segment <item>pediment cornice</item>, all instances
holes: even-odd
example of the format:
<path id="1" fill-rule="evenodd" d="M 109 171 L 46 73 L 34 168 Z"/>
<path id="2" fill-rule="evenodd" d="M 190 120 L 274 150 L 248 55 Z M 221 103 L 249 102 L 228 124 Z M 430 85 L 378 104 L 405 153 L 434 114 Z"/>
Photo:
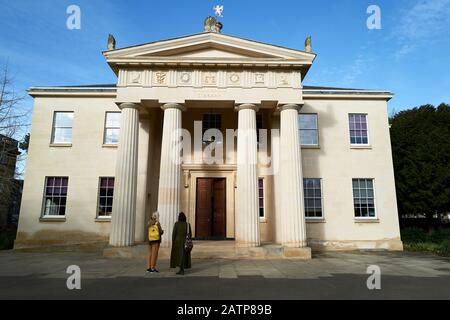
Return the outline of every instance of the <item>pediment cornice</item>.
<path id="1" fill-rule="evenodd" d="M 267 67 L 280 68 L 284 67 L 308 70 L 317 55 L 311 53 L 282 47 L 222 34 L 207 32 L 200 34 L 155 42 L 109 51 L 103 53 L 113 70 L 117 72 L 121 66 L 131 65 L 135 67 L 140 65 L 173 66 L 208 66 L 226 66 Z"/>

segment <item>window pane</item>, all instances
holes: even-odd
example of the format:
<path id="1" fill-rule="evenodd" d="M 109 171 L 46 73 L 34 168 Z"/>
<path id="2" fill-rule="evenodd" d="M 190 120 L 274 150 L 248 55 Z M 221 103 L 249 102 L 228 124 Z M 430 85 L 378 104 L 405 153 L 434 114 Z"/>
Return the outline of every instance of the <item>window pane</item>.
<path id="1" fill-rule="evenodd" d="M 55 128 L 54 131 L 53 143 L 71 143 L 72 139 L 72 128 Z"/>
<path id="2" fill-rule="evenodd" d="M 113 201 L 114 187 L 114 178 L 112 177 L 105 177 L 100 179 L 99 201 L 98 199 L 99 206 L 98 211 L 98 216 L 110 216 L 112 212 Z"/>
<path id="3" fill-rule="evenodd" d="M 55 115 L 55 121 L 54 123 L 55 127 L 72 127 L 73 121 L 73 112 L 56 112 Z"/>
<path id="4" fill-rule="evenodd" d="M 306 217 L 322 217 L 322 204 L 321 179 L 304 179 L 304 199 L 305 213 Z"/>
<path id="5" fill-rule="evenodd" d="M 351 114 L 350 113 L 349 118 L 350 140 L 351 144 L 368 144 L 368 132 L 367 119 L 367 115 L 361 114 Z"/>
<path id="6" fill-rule="evenodd" d="M 373 196 L 374 195 L 373 184 L 373 179 L 353 179 L 353 192 L 355 213 L 355 217 L 372 217 L 372 218 L 376 216 L 374 203 L 375 203 Z"/>
<path id="7" fill-rule="evenodd" d="M 258 178 L 259 194 L 259 207 L 260 217 L 263 218 L 265 217 L 264 212 L 265 207 L 264 206 L 264 179 L 260 178 L 259 180 Z"/>
<path id="8" fill-rule="evenodd" d="M 65 215 L 65 210 L 67 200 L 68 182 L 68 177 L 47 177 L 46 180 L 44 202 L 43 206 L 43 210 L 42 215 L 61 216 Z"/>
<path id="9" fill-rule="evenodd" d="M 300 130 L 300 139 L 301 145 L 317 145 L 318 143 L 317 131 L 315 130 Z"/>
<path id="10" fill-rule="evenodd" d="M 315 114 L 300 114 L 299 119 L 300 122 L 299 123 L 300 129 L 317 129 L 317 115 Z"/>
<path id="11" fill-rule="evenodd" d="M 106 129 L 105 136 L 105 144 L 118 144 L 119 141 L 120 129 Z"/>
<path id="12" fill-rule="evenodd" d="M 109 128 L 120 128 L 121 114 L 122 113 L 116 112 L 108 112 L 106 115 L 106 127 Z"/>

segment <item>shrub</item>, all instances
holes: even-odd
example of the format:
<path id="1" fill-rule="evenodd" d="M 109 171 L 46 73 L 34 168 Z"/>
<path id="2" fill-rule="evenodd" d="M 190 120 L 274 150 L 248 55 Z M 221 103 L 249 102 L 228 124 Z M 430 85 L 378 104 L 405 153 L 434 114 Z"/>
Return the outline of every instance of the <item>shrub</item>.
<path id="1" fill-rule="evenodd" d="M 448 239 L 444 241 L 439 245 L 438 251 L 438 254 L 446 256 L 450 256 L 450 239 Z"/>
<path id="2" fill-rule="evenodd" d="M 440 229 L 433 231 L 428 237 L 430 242 L 437 243 L 441 243 L 445 241 L 450 239 L 450 230 L 448 229 Z"/>
<path id="3" fill-rule="evenodd" d="M 404 242 L 409 243 L 416 243 L 425 242 L 427 241 L 427 237 L 426 232 L 421 229 L 417 228 L 408 228 L 401 230 L 401 237 Z"/>
<path id="4" fill-rule="evenodd" d="M 16 236 L 16 232 L 14 231 L 8 230 L 1 230 L 0 233 L 0 250 L 8 250 L 13 248 L 14 242 Z"/>

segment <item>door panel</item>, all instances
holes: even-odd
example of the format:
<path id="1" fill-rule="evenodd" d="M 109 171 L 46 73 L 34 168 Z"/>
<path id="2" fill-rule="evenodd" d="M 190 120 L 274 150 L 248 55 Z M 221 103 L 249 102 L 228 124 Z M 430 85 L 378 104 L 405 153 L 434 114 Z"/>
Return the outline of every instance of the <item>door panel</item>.
<path id="1" fill-rule="evenodd" d="M 216 237 L 226 237 L 226 179 L 215 179 L 213 185 L 213 235 Z"/>
<path id="2" fill-rule="evenodd" d="M 212 218 L 211 214 L 212 210 L 212 179 L 197 179 L 197 201 L 196 224 L 196 237 L 211 237 L 211 231 Z"/>
<path id="3" fill-rule="evenodd" d="M 195 237 L 200 238 L 226 238 L 226 179 L 218 178 L 198 178 L 197 181 L 196 217 L 196 232 Z"/>

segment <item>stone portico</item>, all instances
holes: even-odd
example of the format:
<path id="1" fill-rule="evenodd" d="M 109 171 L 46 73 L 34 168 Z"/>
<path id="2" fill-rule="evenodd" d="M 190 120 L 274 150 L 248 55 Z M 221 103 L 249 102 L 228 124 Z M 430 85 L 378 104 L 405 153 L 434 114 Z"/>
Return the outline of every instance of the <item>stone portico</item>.
<path id="1" fill-rule="evenodd" d="M 120 141 L 118 151 L 115 177 L 117 185 L 115 190 L 110 245 L 116 247 L 131 246 L 135 243 L 137 178 L 138 174 L 139 115 L 149 113 L 154 109 L 162 108 L 163 118 L 160 159 L 158 199 L 157 208 L 160 214 L 162 227 L 165 231 L 162 247 L 170 247 L 172 227 L 182 207 L 188 208 L 188 214 L 191 221 L 195 220 L 195 212 L 191 212 L 195 200 L 188 196 L 183 204 L 183 189 L 196 186 L 183 183 L 183 178 L 188 179 L 191 174 L 208 172 L 213 177 L 227 165 L 235 191 L 234 224 L 229 233 L 239 247 L 257 247 L 261 245 L 258 193 L 258 153 L 256 113 L 263 108 L 281 127 L 278 153 L 271 152 L 272 159 L 279 157 L 279 190 L 281 209 L 275 219 L 280 231 L 276 236 L 278 242 L 289 248 L 303 248 L 307 247 L 304 214 L 301 151 L 298 133 L 298 113 L 303 104 L 301 82 L 316 56 L 312 53 L 292 50 L 268 45 L 211 32 L 202 34 L 122 49 L 106 51 L 104 55 L 111 67 L 118 75 L 117 95 L 116 102 L 122 112 Z M 201 168 L 204 164 L 203 159 L 194 159 L 192 163 L 183 163 L 173 135 L 182 127 L 183 114 L 193 109 L 219 108 L 237 112 L 237 146 L 235 154 L 225 154 L 225 164 L 212 165 L 206 170 L 192 170 L 188 168 Z"/>

